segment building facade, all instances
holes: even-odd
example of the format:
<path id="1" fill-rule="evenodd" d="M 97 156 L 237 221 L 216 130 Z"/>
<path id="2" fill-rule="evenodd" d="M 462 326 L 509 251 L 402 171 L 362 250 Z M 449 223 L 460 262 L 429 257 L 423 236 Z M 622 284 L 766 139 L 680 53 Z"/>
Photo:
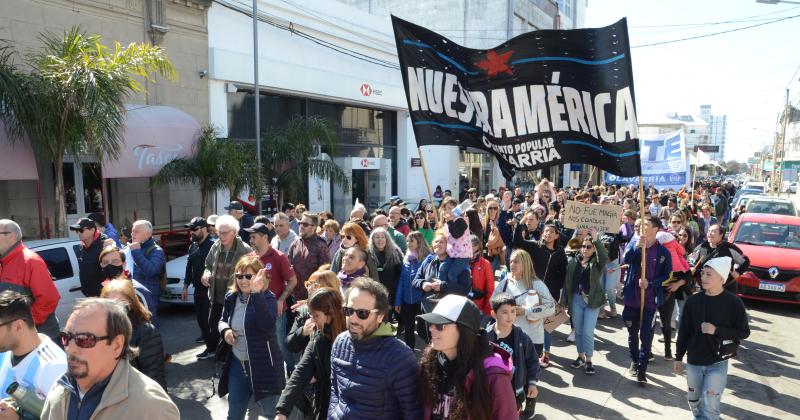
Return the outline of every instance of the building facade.
<path id="1" fill-rule="evenodd" d="M 129 226 L 137 218 L 151 220 L 157 227 L 168 228 L 169 224 L 187 220 L 199 212 L 200 200 L 197 188 L 192 186 L 150 187 L 146 169 L 138 174 L 135 167 L 126 172 L 122 168 L 140 158 L 133 153 L 142 153 L 144 164 L 158 162 L 151 153 L 159 153 L 159 147 L 179 147 L 186 153 L 186 145 L 168 144 L 176 119 L 185 122 L 185 131 L 194 131 L 208 117 L 208 82 L 203 73 L 208 69 L 206 12 L 211 0 L 107 0 L 102 2 L 87 0 L 28 0 L 0 2 L 0 39 L 7 40 L 21 55 L 41 49 L 39 34 L 48 31 L 58 35 L 77 25 L 87 33 L 101 35 L 108 47 L 117 41 L 124 45 L 134 42 L 155 44 L 164 47 L 180 78 L 173 82 L 160 80 L 144 82 L 146 93 L 130 98 L 129 120 L 139 118 L 126 129 L 126 141 L 121 162 L 99 162 L 86 156 L 77 159 L 68 156 L 64 165 L 65 195 L 68 223 L 93 211 L 105 211 L 116 227 Z M 33 176 L 21 179 L 12 175 L 0 177 L 0 216 L 15 219 L 23 227 L 26 237 L 44 237 L 53 231 L 54 200 L 53 164 L 38 158 Z M 0 153 L 12 153 L 4 132 L 0 130 Z M 136 142 L 155 143 L 149 149 Z M 18 146 L 13 153 L 22 153 Z"/>
<path id="2" fill-rule="evenodd" d="M 720 162 L 724 162 L 726 141 L 727 137 L 727 115 L 713 115 L 711 109 L 711 105 L 701 105 L 700 117 L 708 123 L 709 144 L 713 146 L 718 146 L 717 152 L 711 154 L 712 158 Z"/>

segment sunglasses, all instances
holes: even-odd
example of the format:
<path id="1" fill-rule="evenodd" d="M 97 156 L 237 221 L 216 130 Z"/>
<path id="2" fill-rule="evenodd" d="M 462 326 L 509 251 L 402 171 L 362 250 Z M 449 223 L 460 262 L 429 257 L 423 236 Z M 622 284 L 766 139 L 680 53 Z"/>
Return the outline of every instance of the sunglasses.
<path id="1" fill-rule="evenodd" d="M 63 347 L 69 346 L 69 343 L 74 340 L 74 342 L 78 347 L 83 348 L 92 348 L 96 346 L 98 340 L 109 340 L 112 338 L 109 336 L 105 336 L 99 337 L 93 334 L 89 333 L 81 333 L 73 334 L 69 332 L 59 332 L 59 338 Z"/>
<path id="2" fill-rule="evenodd" d="M 591 245 L 583 245 L 582 244 L 581 249 L 592 249 L 595 248 Z"/>
<path id="3" fill-rule="evenodd" d="M 359 319 L 364 320 L 368 319 L 371 313 L 377 313 L 379 309 L 356 309 L 349 307 L 342 307 L 342 311 L 345 317 L 350 317 L 355 313 Z"/>
<path id="4" fill-rule="evenodd" d="M 682 222 L 680 221 L 671 221 L 671 224 L 679 224 Z"/>
<path id="5" fill-rule="evenodd" d="M 488 210 L 499 210 L 499 207 L 488 207 Z"/>
<path id="6" fill-rule="evenodd" d="M 256 275 L 252 274 L 235 274 L 235 277 L 237 280 L 248 279 L 246 280 L 250 280 Z"/>
<path id="7" fill-rule="evenodd" d="M 199 230 L 200 229 L 202 228 L 199 227 L 196 227 L 188 229 L 192 232 L 195 232 Z"/>
<path id="8" fill-rule="evenodd" d="M 452 323 L 445 323 L 443 324 L 431 324 L 438 332 L 442 332 L 443 331 L 445 326 L 447 325 L 454 324 Z"/>
<path id="9" fill-rule="evenodd" d="M 303 222 L 299 222 L 299 225 L 303 227 L 315 226 L 314 224 Z"/>
<path id="10" fill-rule="evenodd" d="M 431 214 L 435 212 L 432 210 L 427 210 L 427 213 Z"/>

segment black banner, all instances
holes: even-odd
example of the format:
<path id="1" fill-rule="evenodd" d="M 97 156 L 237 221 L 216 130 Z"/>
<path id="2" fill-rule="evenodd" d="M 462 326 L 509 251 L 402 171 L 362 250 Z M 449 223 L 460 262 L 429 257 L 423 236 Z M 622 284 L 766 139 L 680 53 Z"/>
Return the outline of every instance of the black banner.
<path id="1" fill-rule="evenodd" d="M 630 52 L 626 19 L 604 28 L 567 30 L 543 30 L 522 34 L 490 50 L 476 50 L 463 47 L 434 32 L 392 16 L 400 65 L 417 145 L 448 145 L 488 150 L 497 157 L 505 176 L 510 177 L 515 170 L 534 170 L 565 163 L 587 163 L 620 176 L 641 175 Z"/>

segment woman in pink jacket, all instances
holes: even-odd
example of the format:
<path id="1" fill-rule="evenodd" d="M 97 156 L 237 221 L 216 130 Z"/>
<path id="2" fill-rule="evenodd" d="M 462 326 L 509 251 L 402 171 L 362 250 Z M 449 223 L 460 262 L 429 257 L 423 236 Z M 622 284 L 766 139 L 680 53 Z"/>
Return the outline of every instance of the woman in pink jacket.
<path id="1" fill-rule="evenodd" d="M 664 356 L 665 360 L 673 360 L 671 348 L 672 332 L 672 317 L 676 304 L 676 300 L 679 294 L 681 298 L 689 278 L 689 267 L 686 258 L 686 251 L 682 245 L 677 241 L 673 233 L 662 231 L 657 234 L 657 240 L 662 245 L 670 252 L 672 263 L 672 274 L 664 284 L 664 300 L 662 305 L 658 309 L 662 325 L 662 339 L 658 340 L 664 342 Z"/>

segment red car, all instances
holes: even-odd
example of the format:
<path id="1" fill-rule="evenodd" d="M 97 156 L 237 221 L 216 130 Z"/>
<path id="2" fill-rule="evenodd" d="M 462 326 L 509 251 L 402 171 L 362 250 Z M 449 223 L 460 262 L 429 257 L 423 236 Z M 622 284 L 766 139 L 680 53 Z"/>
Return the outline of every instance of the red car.
<path id="1" fill-rule="evenodd" d="M 729 241 L 735 243 L 750 260 L 750 268 L 738 278 L 739 295 L 745 298 L 786 303 L 800 303 L 800 217 L 770 214 L 745 213 L 738 220 L 730 234 Z"/>

